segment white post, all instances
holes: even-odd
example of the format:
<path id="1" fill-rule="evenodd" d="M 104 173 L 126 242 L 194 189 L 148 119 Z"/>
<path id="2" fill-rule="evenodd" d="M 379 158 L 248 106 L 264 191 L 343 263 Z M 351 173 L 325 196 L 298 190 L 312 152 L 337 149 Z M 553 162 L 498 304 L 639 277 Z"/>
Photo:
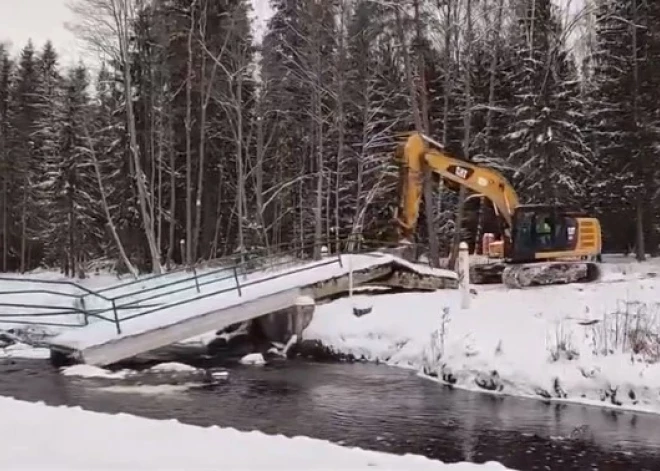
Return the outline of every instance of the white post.
<path id="1" fill-rule="evenodd" d="M 352 306 L 353 288 L 353 273 L 352 260 L 352 256 L 350 253 L 347 257 L 349 272 L 349 299 Z"/>
<path id="2" fill-rule="evenodd" d="M 467 309 L 470 307 L 470 291 L 469 268 L 469 254 L 467 242 L 461 242 L 459 246 L 459 252 L 458 267 L 459 287 L 461 298 L 461 309 Z"/>

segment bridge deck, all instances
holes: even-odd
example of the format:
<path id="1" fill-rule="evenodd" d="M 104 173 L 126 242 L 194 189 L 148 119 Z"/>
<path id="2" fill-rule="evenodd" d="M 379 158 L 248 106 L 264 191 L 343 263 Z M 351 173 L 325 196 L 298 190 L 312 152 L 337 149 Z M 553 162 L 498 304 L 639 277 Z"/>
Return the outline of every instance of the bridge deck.
<path id="1" fill-rule="evenodd" d="M 355 285 L 381 279 L 391 273 L 398 267 L 428 277 L 455 279 L 455 273 L 442 270 L 434 270 L 421 266 L 410 264 L 394 256 L 383 254 L 341 255 L 341 265 L 338 258 L 315 262 L 272 273 L 258 272 L 236 279 L 228 277 L 203 287 L 200 291 L 164 306 L 136 313 L 136 307 L 116 323 L 97 321 L 81 328 L 68 330 L 50 340 L 50 348 L 72 354 L 81 361 L 89 364 L 106 365 L 214 330 L 218 330 L 238 322 L 250 320 L 294 305 L 298 296 L 304 294 L 319 298 L 332 295 L 347 288 L 349 265 L 353 268 Z"/>

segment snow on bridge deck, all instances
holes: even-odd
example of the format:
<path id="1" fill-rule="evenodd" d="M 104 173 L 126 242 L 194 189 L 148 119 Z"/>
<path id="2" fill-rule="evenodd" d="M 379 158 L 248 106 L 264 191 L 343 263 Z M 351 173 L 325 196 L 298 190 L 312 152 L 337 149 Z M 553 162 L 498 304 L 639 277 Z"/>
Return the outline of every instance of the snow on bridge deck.
<path id="1" fill-rule="evenodd" d="M 51 349 L 73 355 L 78 361 L 95 365 L 106 365 L 215 330 L 219 330 L 236 323 L 253 319 L 294 306 L 298 297 L 304 294 L 318 299 L 334 295 L 347 290 L 349 267 L 353 270 L 354 285 L 358 285 L 386 278 L 390 275 L 404 271 L 420 279 L 435 280 L 435 287 L 445 287 L 444 281 L 456 281 L 456 273 L 445 270 L 440 270 L 409 263 L 395 256 L 379 253 L 360 255 L 343 255 L 339 258 L 330 258 L 273 272 L 257 272 L 238 277 L 226 276 L 201 287 L 199 293 L 169 296 L 169 303 L 150 310 L 133 306 L 129 312 L 120 310 L 118 324 L 98 320 L 85 327 L 67 330 L 49 341 Z M 165 276 L 163 283 L 168 281 Z"/>

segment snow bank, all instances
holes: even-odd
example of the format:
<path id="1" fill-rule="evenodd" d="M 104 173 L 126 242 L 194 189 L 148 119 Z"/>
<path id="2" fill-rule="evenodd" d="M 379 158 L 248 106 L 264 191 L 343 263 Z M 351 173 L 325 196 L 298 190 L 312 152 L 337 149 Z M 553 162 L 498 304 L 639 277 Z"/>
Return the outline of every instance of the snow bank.
<path id="1" fill-rule="evenodd" d="M 373 306 L 373 313 L 358 318 L 353 315 L 351 301 L 344 299 L 318 307 L 314 319 L 304 334 L 305 339 L 318 340 L 338 352 L 373 361 L 382 361 L 392 365 L 414 368 L 461 388 L 507 394 L 565 400 L 636 409 L 660 413 L 660 301 L 660 280 L 639 274 L 653 272 L 656 266 L 643 265 L 597 284 L 579 284 L 512 290 L 499 286 L 476 286 L 470 310 L 458 309 L 458 293 L 454 291 L 355 297 L 353 302 Z"/>
<path id="2" fill-rule="evenodd" d="M 150 396 L 167 395 L 177 395 L 184 393 L 197 386 L 199 384 L 191 383 L 174 385 L 169 384 L 155 385 L 117 385 L 95 388 L 94 391 L 109 393 L 124 394 L 134 394 Z"/>
<path id="3" fill-rule="evenodd" d="M 59 371 L 65 376 L 79 377 L 86 378 L 120 379 L 126 378 L 132 372 L 128 370 L 115 371 L 115 372 L 91 365 L 79 364 L 63 368 Z"/>
<path id="4" fill-rule="evenodd" d="M 267 364 L 262 354 L 258 353 L 253 353 L 251 354 L 245 355 L 245 356 L 241 358 L 240 363 L 246 365 L 263 365 Z"/>
<path id="5" fill-rule="evenodd" d="M 0 349 L 0 358 L 29 359 L 36 359 L 41 360 L 50 358 L 50 352 L 48 349 L 36 348 L 25 344 L 19 343 L 17 344 L 10 345 L 4 348 Z"/>
<path id="6" fill-rule="evenodd" d="M 0 469 L 192 469 L 364 469 L 376 467 L 405 470 L 505 470 L 502 465 L 495 463 L 480 465 L 465 463 L 451 465 L 412 455 L 401 456 L 344 447 L 319 440 L 300 437 L 269 436 L 259 432 L 248 433 L 219 427 L 205 428 L 182 424 L 175 421 L 159 421 L 121 414 L 109 415 L 85 411 L 79 408 L 50 407 L 40 403 L 35 404 L 0 397 L 0 411 L 3 442 L 0 458 Z"/>
<path id="7" fill-rule="evenodd" d="M 173 362 L 169 362 L 167 363 L 163 363 L 153 366 L 149 370 L 153 372 L 195 372 L 199 369 L 185 364 Z"/>

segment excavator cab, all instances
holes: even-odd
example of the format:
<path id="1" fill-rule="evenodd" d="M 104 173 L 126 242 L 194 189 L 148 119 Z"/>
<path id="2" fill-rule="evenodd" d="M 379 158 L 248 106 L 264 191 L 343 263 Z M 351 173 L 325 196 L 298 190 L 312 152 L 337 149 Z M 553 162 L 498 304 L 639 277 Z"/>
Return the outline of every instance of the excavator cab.
<path id="1" fill-rule="evenodd" d="M 601 251 L 600 226 L 597 219 L 589 217 L 583 214 L 560 207 L 543 205 L 520 205 L 514 212 L 512 220 L 511 237 L 505 241 L 504 257 L 513 263 L 525 263 L 561 259 L 598 257 Z"/>

